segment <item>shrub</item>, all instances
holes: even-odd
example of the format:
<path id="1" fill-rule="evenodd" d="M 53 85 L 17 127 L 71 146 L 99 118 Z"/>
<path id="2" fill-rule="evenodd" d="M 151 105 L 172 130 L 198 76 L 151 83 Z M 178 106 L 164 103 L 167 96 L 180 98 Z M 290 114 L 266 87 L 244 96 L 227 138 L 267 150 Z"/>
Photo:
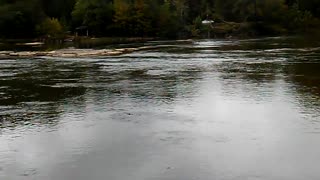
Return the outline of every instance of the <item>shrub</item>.
<path id="1" fill-rule="evenodd" d="M 54 18 L 46 18 L 41 24 L 37 26 L 37 30 L 39 34 L 40 35 L 45 36 L 49 38 L 59 38 L 63 37 L 63 27 L 59 21 L 58 19 Z"/>

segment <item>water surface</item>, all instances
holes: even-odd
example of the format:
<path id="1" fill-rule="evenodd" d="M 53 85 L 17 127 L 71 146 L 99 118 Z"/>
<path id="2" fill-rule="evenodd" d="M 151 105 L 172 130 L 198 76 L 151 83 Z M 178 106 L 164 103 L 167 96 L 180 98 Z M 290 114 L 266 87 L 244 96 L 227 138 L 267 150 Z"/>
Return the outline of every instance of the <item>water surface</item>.
<path id="1" fill-rule="evenodd" d="M 150 51 L 142 51 L 115 57 L 85 58 L 70 59 L 66 58 L 45 58 L 0 60 L 0 179 L 18 180 L 22 179 L 43 180 L 80 180 L 97 179 L 120 180 L 213 180 L 299 180 L 303 179 L 320 180 L 320 45 L 318 40 L 292 38 L 270 38 L 246 40 L 198 40 L 191 43 L 181 42 L 151 42 L 146 45 L 163 44 L 162 48 Z"/>

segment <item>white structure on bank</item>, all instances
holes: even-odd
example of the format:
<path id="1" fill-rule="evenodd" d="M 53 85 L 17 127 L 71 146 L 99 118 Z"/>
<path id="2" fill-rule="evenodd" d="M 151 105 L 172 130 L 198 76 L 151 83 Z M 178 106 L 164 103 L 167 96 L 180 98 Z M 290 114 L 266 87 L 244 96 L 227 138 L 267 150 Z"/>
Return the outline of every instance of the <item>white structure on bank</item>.
<path id="1" fill-rule="evenodd" d="M 203 20 L 202 23 L 203 25 L 208 26 L 208 39 L 210 39 L 210 28 L 213 28 L 213 25 L 214 21 L 212 20 L 205 19 L 207 20 Z"/>

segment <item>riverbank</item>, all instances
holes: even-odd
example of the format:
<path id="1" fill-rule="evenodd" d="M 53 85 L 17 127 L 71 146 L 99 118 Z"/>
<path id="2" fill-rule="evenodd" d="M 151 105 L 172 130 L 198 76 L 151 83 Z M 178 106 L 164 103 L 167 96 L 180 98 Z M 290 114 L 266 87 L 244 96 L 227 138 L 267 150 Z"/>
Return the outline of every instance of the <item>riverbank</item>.
<path id="1" fill-rule="evenodd" d="M 153 40 L 155 40 L 158 38 L 134 37 L 98 37 L 100 38 L 91 37 L 77 36 L 79 37 L 71 36 L 67 36 L 62 39 L 48 38 L 22 39 L 0 39 L 0 51 L 52 51 L 58 49 L 68 48 L 72 47 L 79 48 L 93 48 L 111 45 L 123 44 L 142 43 Z"/>
<path id="2" fill-rule="evenodd" d="M 66 57 L 70 58 L 85 57 L 114 56 L 143 50 L 147 50 L 156 49 L 164 46 L 159 43 L 147 43 L 150 42 L 155 42 L 159 39 L 155 38 L 142 38 L 138 37 L 132 38 L 112 38 L 108 37 L 102 38 L 78 37 L 69 40 L 65 39 L 62 43 L 53 40 L 51 41 L 26 41 L 22 42 L 14 41 L 14 46 L 9 49 L 0 49 L 0 59 L 20 58 L 45 57 Z M 177 40 L 176 43 L 182 43 L 190 42 L 193 40 Z"/>
<path id="3" fill-rule="evenodd" d="M 20 50 L 21 49 L 9 50 L 0 50 L 0 59 L 28 58 L 39 57 L 63 57 L 70 58 L 93 57 L 114 56 L 145 50 L 150 50 L 169 47 L 167 45 L 163 45 L 163 41 L 154 41 L 154 39 L 140 38 L 125 38 L 121 41 L 117 41 L 113 38 L 79 38 L 77 43 L 73 42 L 66 42 L 63 44 L 54 44 L 54 46 L 50 46 L 43 49 L 37 47 L 48 46 L 48 44 L 40 42 L 25 42 L 15 43 L 21 46 L 35 47 L 37 50 L 30 49 L 26 49 Z M 319 35 L 306 35 L 302 37 L 296 36 L 297 40 L 295 41 L 303 44 L 311 40 L 320 38 Z M 196 39 L 179 40 L 173 41 L 177 44 L 182 43 L 192 43 L 196 40 L 200 40 L 196 38 Z M 226 38 L 229 39 L 251 39 L 249 38 L 239 38 L 231 35 Z"/>
<path id="4" fill-rule="evenodd" d="M 22 51 L 18 52 L 12 51 L 0 51 L 0 59 L 21 58 L 43 57 L 65 57 L 69 58 L 88 57 L 93 57 L 110 56 L 114 56 L 129 53 L 136 52 L 134 51 L 150 50 L 164 47 L 168 47 L 167 46 L 161 45 L 151 45 L 153 46 L 148 46 L 134 47 L 126 48 L 104 49 L 85 49 L 71 48 L 67 48 L 50 51 Z M 188 41 L 189 40 L 185 40 L 184 42 Z"/>
<path id="5" fill-rule="evenodd" d="M 73 48 L 63 49 L 51 51 L 23 51 L 19 52 L 9 51 L 0 51 L 0 59 L 13 58 L 19 57 L 20 58 L 39 57 L 43 56 L 56 57 L 84 57 L 101 56 L 105 56 L 120 55 L 122 54 L 140 50 L 144 49 L 144 47 L 139 47 L 141 48 L 132 48 L 112 49 L 104 49 L 100 50 L 90 49 L 77 49 Z"/>

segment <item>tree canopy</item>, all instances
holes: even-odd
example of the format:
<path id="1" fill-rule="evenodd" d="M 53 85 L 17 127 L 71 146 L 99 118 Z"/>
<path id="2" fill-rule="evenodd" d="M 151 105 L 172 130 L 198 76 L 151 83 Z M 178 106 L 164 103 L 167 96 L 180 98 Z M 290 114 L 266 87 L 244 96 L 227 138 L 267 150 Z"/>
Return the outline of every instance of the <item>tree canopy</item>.
<path id="1" fill-rule="evenodd" d="M 98 36 L 145 37 L 149 36 L 156 37 L 172 38 L 190 36 L 194 36 L 203 32 L 200 21 L 208 18 L 220 23 L 227 22 L 246 24 L 255 24 L 249 27 L 252 28 L 257 32 L 264 32 L 268 33 L 277 32 L 300 32 L 312 28 L 319 27 L 320 9 L 320 0 L 206 0 L 0 0 L 0 38 L 22 38 L 35 37 L 45 35 L 49 35 L 53 36 L 54 33 L 73 32 L 79 27 L 86 27 L 92 36 Z"/>

